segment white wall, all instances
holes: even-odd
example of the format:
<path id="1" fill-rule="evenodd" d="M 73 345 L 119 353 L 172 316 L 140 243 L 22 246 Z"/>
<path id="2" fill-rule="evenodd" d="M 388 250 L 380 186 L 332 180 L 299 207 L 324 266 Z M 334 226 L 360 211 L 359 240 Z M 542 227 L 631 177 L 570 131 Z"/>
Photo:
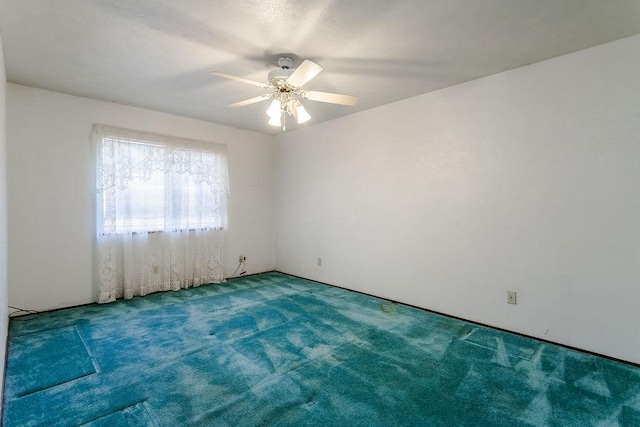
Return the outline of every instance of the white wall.
<path id="1" fill-rule="evenodd" d="M 8 262 L 9 301 L 11 305 L 28 309 L 43 310 L 94 302 L 97 293 L 92 284 L 92 183 L 90 149 L 90 131 L 94 123 L 99 123 L 227 144 L 230 175 L 229 226 L 227 237 L 227 274 L 234 272 L 239 254 L 247 256 L 248 274 L 272 270 L 275 265 L 275 238 L 273 222 L 273 156 L 275 144 L 274 137 L 181 117 L 12 84 L 7 84 L 8 195 L 9 254 Z"/>
<path id="2" fill-rule="evenodd" d="M 640 66 L 640 35 L 492 76 L 278 136 L 277 171 L 277 270 L 353 289 L 561 343 L 640 363 L 638 308 L 640 295 Z M 506 290 L 518 291 L 518 305 L 506 305 Z"/>
<path id="3" fill-rule="evenodd" d="M 4 206 L 8 206 L 8 276 L 10 304 L 40 310 L 93 302 L 91 247 L 92 234 L 89 132 L 95 122 L 229 144 L 231 182 L 230 219 L 227 271 L 232 273 L 239 253 L 249 256 L 249 273 L 270 270 L 276 265 L 279 270 L 640 363 L 640 337 L 637 333 L 637 303 L 640 297 L 640 201 L 636 184 L 640 181 L 640 97 L 640 35 L 278 136 L 274 160 L 274 138 L 191 119 L 10 84 L 7 88 L 8 203 L 0 196 L 0 227 Z M 518 291 L 518 305 L 505 303 L 507 288 Z M 7 308 L 0 304 L 1 335 L 4 340 Z M 0 105 L 4 97 L 4 70 L 0 76 Z M 0 154 L 5 118 L 0 110 Z M 273 163 L 277 172 L 277 192 L 272 185 Z M 4 262 L 6 247 L 0 240 L 0 262 Z M 273 254 L 275 229 L 277 233 L 277 265 Z M 0 294 L 5 286 L 0 273 Z"/>
<path id="4" fill-rule="evenodd" d="M 1 36 L 0 39 L 0 420 L 2 417 L 2 398 L 3 394 L 6 344 L 8 321 L 7 298 L 7 206 L 6 183 L 6 171 L 7 165 L 6 154 L 6 79 L 2 42 Z"/>

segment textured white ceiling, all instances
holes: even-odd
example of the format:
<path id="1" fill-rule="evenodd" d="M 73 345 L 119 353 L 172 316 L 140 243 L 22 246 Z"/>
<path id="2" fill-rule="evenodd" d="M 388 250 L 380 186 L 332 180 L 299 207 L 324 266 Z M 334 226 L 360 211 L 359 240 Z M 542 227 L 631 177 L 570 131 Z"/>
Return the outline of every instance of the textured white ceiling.
<path id="1" fill-rule="evenodd" d="M 274 134 L 280 130 L 267 125 L 266 102 L 232 110 L 225 105 L 264 93 L 263 89 L 211 76 L 213 69 L 264 82 L 282 52 L 298 60 L 308 58 L 321 64 L 326 70 L 307 85 L 305 89 L 352 94 L 361 97 L 356 108 L 306 101 L 305 105 L 313 118 L 305 126 L 510 69 L 625 37 L 640 33 L 640 0 L 301 0 L 134 0 L 0 0 L 0 30 L 3 40 L 7 77 L 10 82 L 157 110 L 266 133 Z"/>

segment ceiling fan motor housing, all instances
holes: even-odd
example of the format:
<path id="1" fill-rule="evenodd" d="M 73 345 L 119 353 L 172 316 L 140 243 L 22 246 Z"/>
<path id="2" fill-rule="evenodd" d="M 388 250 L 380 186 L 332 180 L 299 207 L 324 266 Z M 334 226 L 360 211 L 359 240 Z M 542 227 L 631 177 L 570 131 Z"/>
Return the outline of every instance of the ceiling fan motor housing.
<path id="1" fill-rule="evenodd" d="M 294 63 L 294 61 L 290 58 L 286 57 L 282 57 L 278 59 L 278 64 L 281 68 L 273 70 L 268 74 L 268 81 L 276 88 L 281 91 L 288 91 L 294 88 L 286 86 L 286 81 L 291 74 L 296 70 L 292 68 Z"/>
<path id="2" fill-rule="evenodd" d="M 276 88 L 279 85 L 275 84 L 275 81 L 286 81 L 291 74 L 296 70 L 292 69 L 276 69 L 269 72 L 268 77 L 269 82 L 271 82 Z"/>

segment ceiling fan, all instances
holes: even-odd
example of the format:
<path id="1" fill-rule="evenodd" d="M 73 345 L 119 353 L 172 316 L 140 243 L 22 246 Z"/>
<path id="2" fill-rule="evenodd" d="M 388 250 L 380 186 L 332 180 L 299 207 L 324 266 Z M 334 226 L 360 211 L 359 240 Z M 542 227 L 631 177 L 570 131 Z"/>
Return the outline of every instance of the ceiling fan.
<path id="1" fill-rule="evenodd" d="M 306 90 L 300 89 L 323 70 L 322 66 L 310 60 L 305 60 L 296 68 L 292 68 L 294 62 L 291 58 L 283 56 L 278 59 L 279 68 L 269 72 L 267 84 L 218 71 L 211 72 L 213 75 L 237 81 L 272 91 L 266 94 L 231 104 L 228 107 L 236 108 L 272 99 L 272 103 L 267 110 L 267 114 L 270 118 L 268 125 L 282 127 L 282 131 L 286 131 L 286 115 L 292 115 L 299 124 L 307 122 L 311 117 L 301 103 L 301 99 L 350 106 L 354 106 L 359 101 L 356 96 Z"/>

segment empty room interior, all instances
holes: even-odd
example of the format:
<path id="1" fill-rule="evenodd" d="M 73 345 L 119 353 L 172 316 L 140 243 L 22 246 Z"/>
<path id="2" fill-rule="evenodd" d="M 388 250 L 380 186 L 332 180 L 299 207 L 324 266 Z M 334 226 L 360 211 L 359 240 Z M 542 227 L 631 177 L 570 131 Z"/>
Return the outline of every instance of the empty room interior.
<path id="1" fill-rule="evenodd" d="M 453 426 L 640 425 L 640 1 L 559 0 L 237 1 L 0 0 L 0 362 L 2 426 L 99 426 L 416 425 Z"/>

